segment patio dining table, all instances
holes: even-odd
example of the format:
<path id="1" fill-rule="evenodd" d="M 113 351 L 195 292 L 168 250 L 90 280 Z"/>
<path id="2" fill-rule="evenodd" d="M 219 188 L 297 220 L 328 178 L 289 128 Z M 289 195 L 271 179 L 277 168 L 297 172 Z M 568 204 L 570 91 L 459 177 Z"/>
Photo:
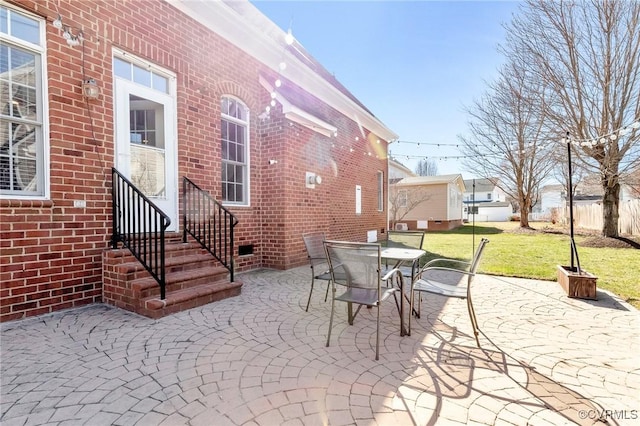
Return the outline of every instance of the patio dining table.
<path id="1" fill-rule="evenodd" d="M 413 281 L 416 277 L 416 274 L 419 269 L 419 260 L 426 254 L 426 250 L 397 247 L 386 247 L 381 250 L 381 259 L 395 262 L 392 267 L 395 268 L 405 265 L 406 266 L 411 266 L 412 270 L 410 288 Z M 400 289 L 401 296 L 400 297 L 400 336 L 410 335 L 411 330 L 406 328 L 404 324 L 404 306 L 405 296 L 403 284 Z M 404 285 L 404 280 L 402 282 Z"/>

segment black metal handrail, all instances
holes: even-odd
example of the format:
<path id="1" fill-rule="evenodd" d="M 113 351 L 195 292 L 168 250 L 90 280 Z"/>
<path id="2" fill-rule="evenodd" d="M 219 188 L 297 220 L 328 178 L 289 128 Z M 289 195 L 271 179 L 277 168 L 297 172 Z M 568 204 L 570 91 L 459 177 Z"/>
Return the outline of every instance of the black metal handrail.
<path id="1" fill-rule="evenodd" d="M 230 281 L 234 283 L 234 228 L 238 223 L 236 217 L 216 200 L 185 176 L 183 179 L 183 242 L 187 243 L 187 234 L 191 235 L 200 245 L 214 256 L 230 273 Z"/>
<path id="2" fill-rule="evenodd" d="M 112 215 L 113 227 L 111 241 L 113 249 L 117 248 L 119 241 L 131 252 L 160 285 L 161 299 L 165 299 L 166 278 L 165 273 L 165 231 L 171 223 L 170 218 L 164 213 L 131 182 L 116 169 L 112 167 Z"/>

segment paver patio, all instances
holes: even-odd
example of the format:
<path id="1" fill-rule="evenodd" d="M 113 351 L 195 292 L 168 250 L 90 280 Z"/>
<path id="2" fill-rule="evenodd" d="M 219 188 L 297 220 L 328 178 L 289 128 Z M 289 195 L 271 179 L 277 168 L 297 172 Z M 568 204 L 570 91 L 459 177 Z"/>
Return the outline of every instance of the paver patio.
<path id="1" fill-rule="evenodd" d="M 375 310 L 362 310 L 351 327 L 347 325 L 344 304 L 338 304 L 330 348 L 325 347 L 330 304 L 324 302 L 324 291 L 315 291 L 308 313 L 304 311 L 309 290 L 309 268 L 301 267 L 286 271 L 261 270 L 238 275 L 244 284 L 241 296 L 155 320 L 103 305 L 95 305 L 1 325 L 1 425 L 157 425 L 184 424 L 195 425 L 417 425 L 440 424 L 524 425 L 595 424 L 599 415 L 610 424 L 640 424 L 640 312 L 609 293 L 599 290 L 597 302 L 567 298 L 557 283 L 480 275 L 474 284 L 474 302 L 480 325 L 482 350 L 476 347 L 464 301 L 430 296 L 422 304 L 422 318 L 412 321 L 412 336 L 399 337 L 398 313 L 392 301 L 382 308 L 380 361 L 374 361 Z"/>

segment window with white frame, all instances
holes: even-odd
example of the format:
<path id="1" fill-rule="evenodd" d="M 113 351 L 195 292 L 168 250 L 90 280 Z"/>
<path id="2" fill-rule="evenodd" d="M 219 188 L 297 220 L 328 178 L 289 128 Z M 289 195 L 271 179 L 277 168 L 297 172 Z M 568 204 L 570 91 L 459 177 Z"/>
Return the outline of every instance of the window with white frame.
<path id="1" fill-rule="evenodd" d="M 222 199 L 226 204 L 249 205 L 248 173 L 248 128 L 249 124 L 248 109 L 241 101 L 231 97 L 223 97 L 221 103 L 221 141 L 222 163 Z"/>
<path id="2" fill-rule="evenodd" d="M 169 93 L 169 81 L 168 77 L 161 74 L 157 71 L 152 69 L 146 69 L 139 65 L 115 56 L 113 60 L 113 64 L 114 74 L 118 77 L 134 82 L 163 93 Z"/>
<path id="3" fill-rule="evenodd" d="M 408 195 L 407 190 L 401 189 L 403 190 L 398 190 L 398 195 L 397 199 L 398 203 L 398 207 L 406 208 L 408 204 Z"/>
<path id="4" fill-rule="evenodd" d="M 43 101 L 45 73 L 43 56 L 45 52 L 44 31 L 44 20 L 32 16 L 0 4 L 0 194 L 3 198 L 14 197 L 43 197 L 47 195 L 45 184 L 47 171 L 45 149 L 47 134 L 45 130 L 46 105 Z"/>
<path id="5" fill-rule="evenodd" d="M 377 184 L 378 190 L 378 211 L 384 211 L 384 175 L 382 171 L 378 171 L 377 173 L 378 185 Z"/>
<path id="6" fill-rule="evenodd" d="M 487 200 L 492 200 L 492 193 L 487 193 Z"/>

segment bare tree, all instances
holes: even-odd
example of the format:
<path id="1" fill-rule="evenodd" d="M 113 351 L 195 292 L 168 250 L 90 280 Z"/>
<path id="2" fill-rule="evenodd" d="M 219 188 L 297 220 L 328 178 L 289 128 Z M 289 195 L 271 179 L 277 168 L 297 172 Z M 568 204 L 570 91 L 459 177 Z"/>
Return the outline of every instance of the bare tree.
<path id="1" fill-rule="evenodd" d="M 389 184 L 389 210 L 392 230 L 395 227 L 396 223 L 400 222 L 406 215 L 417 207 L 422 203 L 429 200 L 431 198 L 431 194 L 422 188 L 413 186 L 403 186 L 397 183 Z"/>
<path id="2" fill-rule="evenodd" d="M 438 176 L 438 168 L 437 163 L 433 160 L 425 159 L 419 161 L 415 169 L 415 173 L 420 176 Z"/>
<path id="3" fill-rule="evenodd" d="M 530 73 L 516 56 L 500 69 L 497 81 L 489 84 L 488 89 L 483 98 L 466 109 L 470 117 L 469 125 L 472 137 L 460 137 L 466 148 L 467 156 L 463 164 L 470 170 L 488 179 L 518 203 L 516 208 L 520 213 L 520 227 L 529 227 L 529 214 L 533 205 L 537 202 L 539 188 L 551 171 L 553 164 L 549 155 L 551 149 L 540 113 L 545 103 L 545 94 L 539 81 Z"/>
<path id="4" fill-rule="evenodd" d="M 628 176 L 625 182 L 629 186 L 631 194 L 637 198 L 640 198 L 640 170 L 638 170 L 628 175 Z"/>
<path id="5" fill-rule="evenodd" d="M 569 178 L 568 155 L 566 146 L 559 146 L 552 154 L 555 165 L 552 173 L 556 180 L 562 184 L 567 198 L 570 191 L 575 197 L 576 189 L 580 183 L 588 176 L 588 170 L 583 163 L 572 163 L 572 171 L 571 188 L 569 188 Z"/>
<path id="6" fill-rule="evenodd" d="M 618 236 L 618 216 L 621 179 L 640 168 L 640 132 L 636 123 L 640 120 L 640 2 L 607 0 L 564 1 L 526 0 L 526 5 L 507 27 L 508 34 L 507 45 L 519 47 L 508 52 L 519 58 L 545 85 L 543 91 L 551 100 L 542 111 L 546 122 L 557 131 L 557 141 L 568 131 L 573 144 L 574 159 L 598 170 L 603 191 L 603 236 Z"/>

